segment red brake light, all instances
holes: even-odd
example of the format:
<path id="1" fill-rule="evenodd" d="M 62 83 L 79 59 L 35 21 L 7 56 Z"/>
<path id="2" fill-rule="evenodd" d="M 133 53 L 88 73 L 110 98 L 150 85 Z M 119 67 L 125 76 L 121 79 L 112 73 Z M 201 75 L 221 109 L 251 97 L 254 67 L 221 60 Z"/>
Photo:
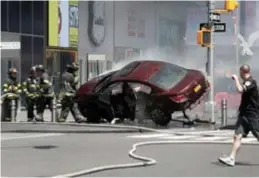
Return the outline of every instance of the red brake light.
<path id="1" fill-rule="evenodd" d="M 186 95 L 178 95 L 173 97 L 172 96 L 173 101 L 178 103 L 180 102 L 184 102 L 188 99 L 184 96 Z"/>

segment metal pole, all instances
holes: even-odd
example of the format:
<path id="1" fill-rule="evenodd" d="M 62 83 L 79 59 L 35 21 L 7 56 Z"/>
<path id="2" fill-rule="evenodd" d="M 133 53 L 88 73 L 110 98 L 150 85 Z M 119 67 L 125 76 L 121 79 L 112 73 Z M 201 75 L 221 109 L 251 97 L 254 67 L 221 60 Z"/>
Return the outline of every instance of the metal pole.
<path id="1" fill-rule="evenodd" d="M 224 97 L 221 101 L 221 126 L 226 126 L 227 124 L 227 101 Z"/>
<path id="2" fill-rule="evenodd" d="M 212 87 L 209 95 L 209 102 L 211 106 L 211 116 L 210 121 L 211 123 L 215 123 L 215 114 L 214 97 L 214 57 L 214 47 L 213 30 L 211 33 L 211 48 L 207 48 L 207 56 L 208 70 L 208 74 L 210 81 Z M 210 13 L 214 12 L 215 10 L 215 1 L 213 0 L 209 0 L 208 3 L 208 23 L 213 29 L 213 21 L 210 20 Z"/>
<path id="3" fill-rule="evenodd" d="M 13 122 L 16 122 L 16 103 L 14 99 L 12 99 L 11 102 L 11 118 Z"/>
<path id="4" fill-rule="evenodd" d="M 239 29 L 239 10 L 238 8 L 233 16 L 234 26 L 235 44 L 235 48 L 236 46 L 235 50 L 236 54 L 235 53 L 236 57 L 236 72 L 239 72 L 239 47 L 238 43 L 239 43 L 238 37 Z"/>
<path id="5" fill-rule="evenodd" d="M 52 107 L 51 118 L 51 122 L 56 122 L 56 117 L 57 113 L 56 108 L 57 110 L 56 100 L 55 96 L 52 100 Z"/>

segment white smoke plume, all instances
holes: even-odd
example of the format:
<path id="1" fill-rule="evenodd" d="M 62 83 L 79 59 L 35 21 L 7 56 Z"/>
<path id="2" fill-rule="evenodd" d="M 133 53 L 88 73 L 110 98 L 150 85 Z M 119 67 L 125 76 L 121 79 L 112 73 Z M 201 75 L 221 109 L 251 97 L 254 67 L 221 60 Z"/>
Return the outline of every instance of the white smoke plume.
<path id="1" fill-rule="evenodd" d="M 188 55 L 187 57 L 173 54 L 175 53 L 167 54 L 167 53 L 157 49 L 158 48 L 152 48 L 144 51 L 140 56 L 128 58 L 126 60 L 122 60 L 117 62 L 113 62 L 112 65 L 112 69 L 104 72 L 99 75 L 102 75 L 108 73 L 112 71 L 115 71 L 120 69 L 131 62 L 136 61 L 150 60 L 151 61 L 163 61 L 172 63 L 178 65 L 182 67 L 200 70 L 204 72 L 205 72 L 205 62 L 204 56 L 199 58 L 200 57 L 193 57 L 189 59 Z"/>

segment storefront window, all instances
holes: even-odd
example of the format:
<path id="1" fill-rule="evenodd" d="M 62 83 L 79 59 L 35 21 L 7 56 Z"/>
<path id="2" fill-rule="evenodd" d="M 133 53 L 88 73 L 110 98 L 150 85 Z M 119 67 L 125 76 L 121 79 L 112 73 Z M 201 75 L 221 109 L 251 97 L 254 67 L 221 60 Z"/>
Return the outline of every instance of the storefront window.
<path id="1" fill-rule="evenodd" d="M 43 64 L 44 48 L 43 37 L 34 37 L 33 40 L 33 65 L 42 64 Z"/>
<path id="2" fill-rule="evenodd" d="M 21 79 L 23 80 L 28 77 L 28 74 L 32 65 L 32 37 L 30 36 L 21 36 L 21 59 L 22 63 L 21 68 Z"/>
<path id="3" fill-rule="evenodd" d="M 9 32 L 14 32 L 19 33 L 20 31 L 20 15 L 19 17 L 20 11 L 20 2 L 18 1 L 9 1 L 8 10 L 9 26 Z"/>
<path id="4" fill-rule="evenodd" d="M 38 35 L 43 35 L 44 33 L 44 12 L 43 14 L 44 10 L 44 1 L 34 1 L 33 4 L 33 34 Z"/>
<path id="5" fill-rule="evenodd" d="M 22 25 L 21 32 L 25 34 L 32 34 L 32 1 L 23 1 L 21 2 L 22 10 L 21 15 Z"/>
<path id="6" fill-rule="evenodd" d="M 1 31 L 7 31 L 7 2 L 5 1 L 1 1 Z"/>

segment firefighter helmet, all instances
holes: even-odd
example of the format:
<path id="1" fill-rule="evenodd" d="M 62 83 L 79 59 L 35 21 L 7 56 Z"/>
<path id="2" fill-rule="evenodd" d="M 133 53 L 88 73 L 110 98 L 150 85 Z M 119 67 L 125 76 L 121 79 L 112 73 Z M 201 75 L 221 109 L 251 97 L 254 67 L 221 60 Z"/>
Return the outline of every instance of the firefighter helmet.
<path id="1" fill-rule="evenodd" d="M 37 65 L 36 67 L 36 71 L 45 71 L 45 70 L 44 66 L 40 64 L 41 65 Z"/>
<path id="2" fill-rule="evenodd" d="M 32 68 L 31 66 L 30 73 L 35 73 L 37 70 L 37 66 L 33 66 Z"/>
<path id="3" fill-rule="evenodd" d="M 15 68 L 10 68 L 8 72 L 10 74 L 15 73 L 16 74 L 17 73 L 17 69 Z"/>

